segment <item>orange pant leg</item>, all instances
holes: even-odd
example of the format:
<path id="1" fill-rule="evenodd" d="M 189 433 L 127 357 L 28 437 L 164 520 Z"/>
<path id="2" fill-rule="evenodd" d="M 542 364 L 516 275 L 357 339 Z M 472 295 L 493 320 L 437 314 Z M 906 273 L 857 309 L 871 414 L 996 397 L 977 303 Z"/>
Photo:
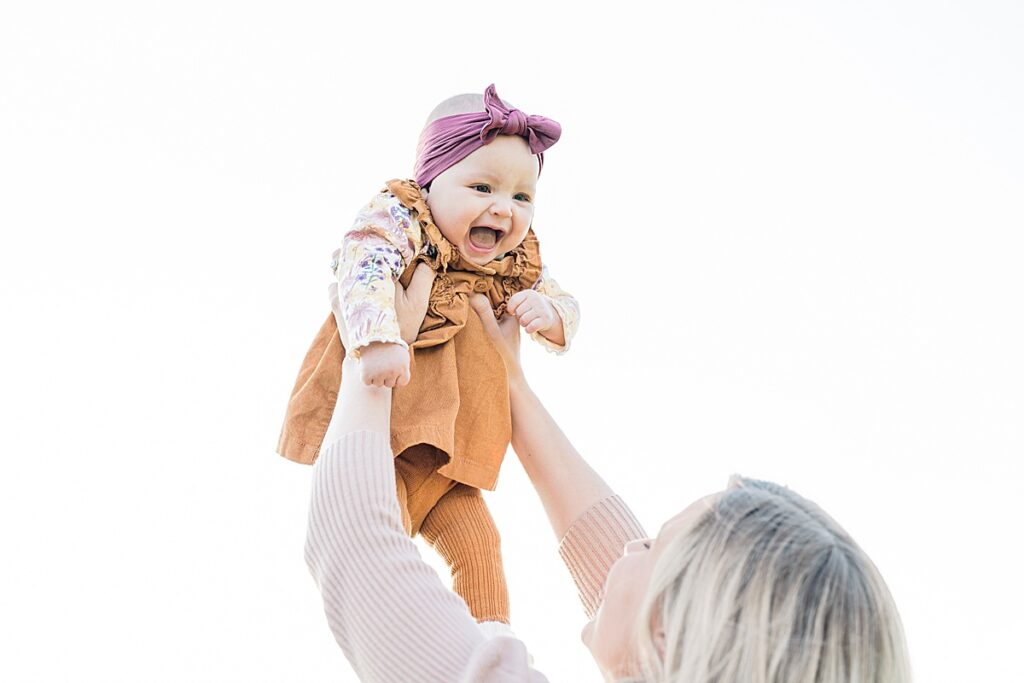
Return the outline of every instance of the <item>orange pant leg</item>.
<path id="1" fill-rule="evenodd" d="M 465 600 L 473 617 L 478 621 L 497 621 L 509 623 L 509 595 L 501 555 L 499 534 L 479 489 L 458 483 L 440 499 L 426 517 L 421 527 L 422 535 L 446 561 L 450 568 L 455 592 Z"/>
<path id="2" fill-rule="evenodd" d="M 454 486 L 455 482 L 437 473 L 437 469 L 446 462 L 446 457 L 434 447 L 427 444 L 418 444 L 405 450 L 395 458 L 397 492 L 406 530 L 410 536 L 416 536 L 425 518 L 438 500 Z"/>

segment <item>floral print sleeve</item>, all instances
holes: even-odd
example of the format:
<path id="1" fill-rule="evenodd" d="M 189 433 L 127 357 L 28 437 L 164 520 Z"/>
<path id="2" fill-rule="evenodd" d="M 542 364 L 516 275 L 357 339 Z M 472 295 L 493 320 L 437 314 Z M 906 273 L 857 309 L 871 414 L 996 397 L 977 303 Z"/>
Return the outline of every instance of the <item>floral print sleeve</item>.
<path id="1" fill-rule="evenodd" d="M 572 295 L 562 289 L 550 275 L 547 266 L 543 264 L 541 275 L 533 288 L 548 298 L 562 319 L 565 341 L 565 346 L 560 346 L 547 339 L 538 332 L 531 333 L 531 337 L 551 352 L 561 355 L 568 351 L 572 340 L 578 328 L 580 317 L 579 303 Z"/>
<path id="2" fill-rule="evenodd" d="M 395 307 L 395 281 L 422 248 L 422 235 L 418 223 L 410 218 L 409 210 L 389 192 L 381 192 L 358 213 L 351 229 L 344 235 L 341 247 L 334 252 L 334 259 L 331 265 L 337 279 L 340 311 L 348 331 L 353 356 L 358 358 L 360 349 L 373 342 L 388 342 L 408 346 L 401 338 Z"/>

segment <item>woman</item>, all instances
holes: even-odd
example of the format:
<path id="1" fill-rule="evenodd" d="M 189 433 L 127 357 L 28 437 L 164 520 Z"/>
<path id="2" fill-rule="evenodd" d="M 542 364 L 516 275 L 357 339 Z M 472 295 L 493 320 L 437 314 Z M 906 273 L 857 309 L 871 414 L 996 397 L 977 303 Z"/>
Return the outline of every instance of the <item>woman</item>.
<path id="1" fill-rule="evenodd" d="M 656 538 L 648 540 L 628 508 L 578 454 L 529 387 L 519 362 L 519 325 L 512 315 L 497 321 L 483 296 L 471 302 L 502 357 L 508 371 L 513 425 L 512 445 L 543 503 L 590 620 L 583 639 L 608 682 L 634 680 L 650 683 L 748 683 L 909 682 L 909 666 L 899 617 L 885 584 L 866 555 L 826 513 L 796 494 L 772 484 L 735 478 L 726 490 L 703 497 L 666 522 Z M 390 387 L 363 385 L 355 368 L 344 372 L 336 409 L 316 465 L 305 557 L 322 591 L 329 627 L 363 682 L 547 681 L 529 666 L 524 645 L 513 638 L 485 639 L 460 599 L 444 587 L 435 572 L 423 562 L 401 526 L 389 440 Z M 425 312 L 434 273 L 421 265 L 407 291 L 396 291 L 396 305 L 403 331 L 414 335 Z"/>

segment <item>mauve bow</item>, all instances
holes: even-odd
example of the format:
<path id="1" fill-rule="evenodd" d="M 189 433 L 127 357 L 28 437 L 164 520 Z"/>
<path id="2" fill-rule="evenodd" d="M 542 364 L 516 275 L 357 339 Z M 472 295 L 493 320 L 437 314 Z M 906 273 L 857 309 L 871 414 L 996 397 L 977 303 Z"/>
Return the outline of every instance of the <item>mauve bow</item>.
<path id="1" fill-rule="evenodd" d="M 539 168 L 543 168 L 543 152 L 557 142 L 561 133 L 561 126 L 556 122 L 543 116 L 529 116 L 517 109 L 505 106 L 497 95 L 495 86 L 490 84 L 483 95 L 485 111 L 442 117 L 430 123 L 421 134 L 414 171 L 415 180 L 421 186 L 425 186 L 437 176 L 499 135 L 514 135 L 522 137 L 526 140 L 532 153 L 538 156 Z"/>
<path id="2" fill-rule="evenodd" d="M 520 136 L 526 138 L 532 153 L 539 154 L 557 142 L 561 133 L 561 126 L 556 122 L 543 116 L 527 115 L 518 109 L 506 107 L 496 93 L 495 87 L 492 83 L 485 91 L 484 96 L 485 109 L 491 121 L 480 130 L 480 138 L 486 144 L 499 134 Z"/>

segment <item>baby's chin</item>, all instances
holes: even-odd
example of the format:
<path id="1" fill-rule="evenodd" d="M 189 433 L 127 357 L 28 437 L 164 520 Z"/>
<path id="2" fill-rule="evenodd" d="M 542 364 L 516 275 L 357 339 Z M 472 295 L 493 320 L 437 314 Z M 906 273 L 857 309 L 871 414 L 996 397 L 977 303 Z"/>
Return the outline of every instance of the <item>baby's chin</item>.
<path id="1" fill-rule="evenodd" d="M 485 265 L 495 260 L 499 260 L 505 256 L 507 252 L 503 251 L 499 252 L 495 250 L 492 254 L 482 255 L 469 253 L 466 249 L 460 247 L 459 252 L 462 258 L 477 265 Z"/>

